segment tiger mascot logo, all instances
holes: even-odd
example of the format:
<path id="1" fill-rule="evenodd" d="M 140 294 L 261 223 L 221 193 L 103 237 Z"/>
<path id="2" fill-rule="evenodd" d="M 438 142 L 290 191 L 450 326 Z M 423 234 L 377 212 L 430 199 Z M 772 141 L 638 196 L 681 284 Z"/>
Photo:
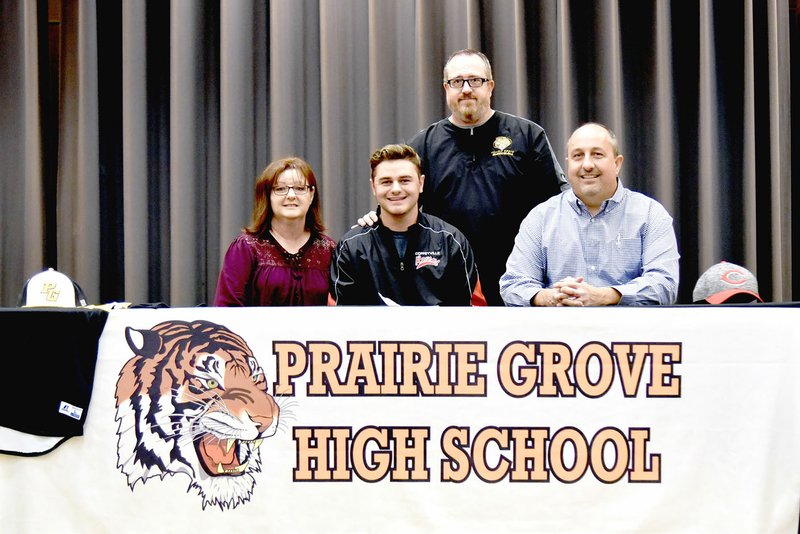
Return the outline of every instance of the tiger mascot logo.
<path id="1" fill-rule="evenodd" d="M 132 491 L 138 481 L 182 473 L 191 479 L 187 492 L 196 489 L 203 500 L 203 508 L 209 505 L 232 509 L 248 501 L 255 485 L 253 473 L 261 471 L 260 446 L 263 438 L 273 436 L 278 427 L 279 407 L 268 392 L 264 373 L 245 341 L 226 327 L 205 321 L 187 322 L 174 320 L 160 323 L 148 330 L 126 329 L 126 339 L 135 356 L 122 367 L 116 387 L 116 420 L 118 424 L 118 467 L 127 477 L 127 482 Z"/>

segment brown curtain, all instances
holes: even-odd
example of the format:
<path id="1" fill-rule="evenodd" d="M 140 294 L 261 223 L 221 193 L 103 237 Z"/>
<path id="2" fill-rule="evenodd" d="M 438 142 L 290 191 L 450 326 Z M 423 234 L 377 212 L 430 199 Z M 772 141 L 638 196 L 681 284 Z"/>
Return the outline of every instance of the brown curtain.
<path id="1" fill-rule="evenodd" d="M 797 12 L 787 0 L 272 0 L 189 1 L 0 0 L 0 207 L 0 305 L 14 305 L 25 278 L 50 265 L 77 279 L 91 302 L 164 302 L 172 306 L 196 306 L 212 300 L 222 255 L 249 215 L 255 178 L 271 159 L 291 154 L 308 159 L 319 176 L 324 219 L 335 240 L 372 204 L 368 183 L 368 156 L 379 145 L 403 140 L 447 114 L 441 83 L 442 64 L 449 53 L 468 46 L 482 50 L 492 59 L 495 81 L 494 107 L 541 123 L 559 154 L 572 128 L 588 120 L 604 122 L 617 132 L 626 159 L 622 177 L 627 186 L 657 198 L 673 215 L 682 255 L 680 302 L 690 302 L 694 281 L 709 265 L 724 259 L 744 265 L 757 274 L 763 296 L 774 301 L 800 300 L 798 205 L 800 182 L 791 167 L 793 123 L 792 79 L 797 83 Z"/>

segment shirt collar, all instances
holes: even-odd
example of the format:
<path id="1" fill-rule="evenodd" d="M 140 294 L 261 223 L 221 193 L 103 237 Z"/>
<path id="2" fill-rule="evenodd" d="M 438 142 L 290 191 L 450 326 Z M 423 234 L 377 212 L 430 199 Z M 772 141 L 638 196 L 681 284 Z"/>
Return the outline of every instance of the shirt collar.
<path id="1" fill-rule="evenodd" d="M 481 122 L 477 124 L 464 126 L 456 124 L 453 120 L 453 114 L 447 117 L 448 122 L 453 126 L 462 130 L 470 130 L 478 128 L 490 122 L 495 115 L 495 109 L 490 109 L 491 112 L 486 119 Z"/>
<path id="2" fill-rule="evenodd" d="M 376 213 L 378 217 L 377 221 L 373 226 L 383 232 L 394 232 L 384 225 L 380 217 L 381 213 L 381 208 L 379 204 L 376 209 Z M 411 231 L 419 226 L 422 215 L 422 210 L 418 205 L 417 218 L 416 222 L 409 226 L 408 231 Z"/>
<path id="3" fill-rule="evenodd" d="M 611 211 L 617 207 L 623 200 L 627 190 L 624 187 L 620 178 L 618 176 L 617 181 L 617 189 L 612 197 L 604 201 L 598 213 L 600 215 L 608 211 Z M 577 214 L 581 214 L 585 211 L 588 215 L 588 210 L 583 202 L 575 194 L 571 188 L 565 192 L 567 202 Z"/>

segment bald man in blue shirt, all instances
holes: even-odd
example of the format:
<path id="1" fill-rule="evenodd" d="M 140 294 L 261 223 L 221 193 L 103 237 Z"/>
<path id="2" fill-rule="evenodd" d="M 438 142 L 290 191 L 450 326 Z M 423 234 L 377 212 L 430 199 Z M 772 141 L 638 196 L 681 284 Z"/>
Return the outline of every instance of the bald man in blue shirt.
<path id="1" fill-rule="evenodd" d="M 583 306 L 672 304 L 676 301 L 679 277 L 679 255 L 671 217 L 659 202 L 642 194 L 626 189 L 618 177 L 623 162 L 614 133 L 606 126 L 596 123 L 587 123 L 574 131 L 567 144 L 567 175 L 571 188 L 535 207 L 523 221 L 500 283 L 501 296 L 507 306 Z"/>

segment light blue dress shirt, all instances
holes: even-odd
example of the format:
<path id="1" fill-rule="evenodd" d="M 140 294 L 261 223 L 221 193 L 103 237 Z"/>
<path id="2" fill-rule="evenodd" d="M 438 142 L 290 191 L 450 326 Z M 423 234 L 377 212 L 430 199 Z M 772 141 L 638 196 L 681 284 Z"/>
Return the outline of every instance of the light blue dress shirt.
<path id="1" fill-rule="evenodd" d="M 523 221 L 500 283 L 501 295 L 507 306 L 530 306 L 532 297 L 541 290 L 566 277 L 584 277 L 584 281 L 596 287 L 612 287 L 621 293 L 620 305 L 672 304 L 676 301 L 679 278 L 679 255 L 671 217 L 660 203 L 640 193 L 627 190 L 620 180 L 614 196 L 603 203 L 597 215 L 593 217 L 571 189 L 551 198 L 534 208 Z"/>

